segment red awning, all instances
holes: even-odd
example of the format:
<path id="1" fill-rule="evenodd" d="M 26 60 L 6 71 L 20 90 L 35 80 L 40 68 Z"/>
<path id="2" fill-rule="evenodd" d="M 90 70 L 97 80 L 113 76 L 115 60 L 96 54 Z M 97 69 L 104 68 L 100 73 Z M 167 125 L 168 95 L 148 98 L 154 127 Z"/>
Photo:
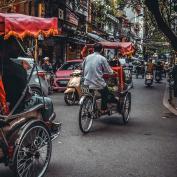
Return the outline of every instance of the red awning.
<path id="1" fill-rule="evenodd" d="M 112 49 L 118 49 L 122 56 L 131 55 L 135 52 L 135 49 L 132 43 L 130 42 L 112 42 L 106 41 L 102 41 L 98 43 L 102 44 L 103 48 Z M 83 57 L 85 55 L 87 54 L 84 54 L 88 48 L 93 48 L 94 44 L 86 44 L 86 45 L 83 51 L 82 52 Z"/>
<path id="2" fill-rule="evenodd" d="M 42 18 L 30 16 L 19 14 L 10 13 L 4 14 L 5 13 L 0 13 L 0 35 L 4 35 L 4 38 L 8 38 L 11 36 L 15 36 L 15 37 L 23 39 L 24 37 L 29 36 L 36 38 L 41 34 L 45 37 L 56 35 L 59 33 L 58 28 L 58 22 L 57 18 Z"/>

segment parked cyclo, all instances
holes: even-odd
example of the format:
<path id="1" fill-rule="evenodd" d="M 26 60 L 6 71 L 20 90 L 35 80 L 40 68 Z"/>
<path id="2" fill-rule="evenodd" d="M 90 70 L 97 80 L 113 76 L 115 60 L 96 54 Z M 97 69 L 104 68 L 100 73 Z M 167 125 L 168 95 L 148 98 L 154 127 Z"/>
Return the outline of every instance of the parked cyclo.
<path id="1" fill-rule="evenodd" d="M 132 84 L 126 83 L 126 75 L 124 71 L 122 66 L 120 65 L 119 60 L 111 60 L 111 67 L 115 74 L 111 75 L 106 74 L 105 73 L 104 78 L 107 84 L 108 88 L 111 93 L 112 94 L 107 96 L 112 98 L 108 99 L 110 100 L 107 105 L 108 109 L 107 113 L 110 117 L 113 114 L 118 113 L 123 116 L 122 117 L 123 121 L 124 124 L 128 123 L 129 117 L 130 117 L 131 103 L 131 95 L 130 90 L 132 86 Z M 81 85 L 82 96 L 80 100 L 79 122 L 79 126 L 81 131 L 84 133 L 88 133 L 90 130 L 92 126 L 93 120 L 99 118 L 103 115 L 101 109 L 101 96 L 98 90 L 93 90 L 89 88 L 90 87 L 86 85 L 85 86 L 83 82 Z M 111 49 L 116 50 L 117 55 L 118 53 L 124 55 L 132 54 L 134 52 L 134 48 L 131 43 L 108 42 L 107 42 L 100 42 L 105 50 L 106 49 Z M 86 52 L 89 48 L 93 48 L 93 45 L 87 45 L 83 51 Z M 116 102 L 115 100 L 114 98 L 116 98 Z"/>
<path id="2" fill-rule="evenodd" d="M 25 82 L 25 78 L 23 78 L 26 72 L 25 71 L 28 67 L 26 63 L 16 64 L 11 59 L 11 57 L 17 57 L 14 55 L 21 53 L 25 54 L 25 50 L 22 45 L 22 41 L 28 37 L 36 42 L 35 49 L 37 49 L 37 39 L 39 35 L 43 35 L 44 38 L 58 34 L 58 26 L 56 18 L 47 19 L 34 17 L 18 14 L 4 14 L 0 13 L 0 43 L 1 47 L 0 54 L 1 71 L 0 84 L 0 127 L 0 162 L 10 167 L 18 177 L 42 177 L 45 173 L 50 162 L 52 147 L 52 140 L 56 138 L 59 134 L 60 124 L 56 124 L 52 121 L 55 119 L 55 113 L 53 109 L 53 104 L 49 98 L 42 97 L 38 97 L 32 94 L 28 85 L 29 82 L 34 70 L 38 70 L 36 62 L 34 64 L 30 75 Z M 16 102 L 9 102 L 9 100 L 14 100 L 16 95 Z M 26 86 L 20 88 L 23 84 L 23 80 Z M 22 93 L 18 92 L 21 88 Z"/>

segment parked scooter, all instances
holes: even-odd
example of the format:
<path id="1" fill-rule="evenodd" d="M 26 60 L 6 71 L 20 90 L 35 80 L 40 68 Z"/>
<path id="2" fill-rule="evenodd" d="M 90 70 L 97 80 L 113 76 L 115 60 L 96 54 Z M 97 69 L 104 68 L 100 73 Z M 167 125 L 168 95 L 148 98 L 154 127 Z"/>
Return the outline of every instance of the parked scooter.
<path id="1" fill-rule="evenodd" d="M 51 72 L 46 72 L 46 78 L 48 83 L 49 89 L 49 94 L 52 94 L 53 92 L 53 87 L 54 79 L 55 75 L 54 75 L 53 71 L 49 71 Z"/>
<path id="2" fill-rule="evenodd" d="M 149 87 L 152 86 L 153 82 L 153 77 L 152 73 L 146 73 L 145 80 L 145 85 Z"/>
<path id="3" fill-rule="evenodd" d="M 69 76 L 71 76 L 69 81 L 67 85 L 67 88 L 64 93 L 64 99 L 66 104 L 69 105 L 73 105 L 80 100 L 81 94 L 81 87 L 80 83 L 81 79 L 81 72 L 82 74 L 81 70 L 76 70 Z"/>

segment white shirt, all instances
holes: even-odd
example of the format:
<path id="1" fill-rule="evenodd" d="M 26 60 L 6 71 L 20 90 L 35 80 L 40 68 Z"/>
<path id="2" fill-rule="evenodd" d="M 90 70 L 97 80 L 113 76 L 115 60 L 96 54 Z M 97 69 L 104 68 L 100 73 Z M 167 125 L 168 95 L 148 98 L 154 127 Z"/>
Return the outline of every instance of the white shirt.
<path id="1" fill-rule="evenodd" d="M 106 85 L 106 83 L 103 77 L 104 74 L 113 74 L 113 71 L 109 65 L 106 58 L 101 55 L 97 52 L 96 52 L 92 54 L 87 56 L 85 60 L 83 65 L 84 67 L 84 85 L 88 85 L 90 89 L 103 89 Z"/>

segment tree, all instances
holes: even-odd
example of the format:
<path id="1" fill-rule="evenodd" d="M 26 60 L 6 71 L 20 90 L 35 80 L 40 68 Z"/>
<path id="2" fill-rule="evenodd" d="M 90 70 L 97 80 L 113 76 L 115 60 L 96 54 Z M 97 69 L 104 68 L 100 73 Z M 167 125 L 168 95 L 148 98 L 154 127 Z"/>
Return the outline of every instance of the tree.
<path id="1" fill-rule="evenodd" d="M 174 32 L 171 27 L 172 15 L 171 11 L 172 13 L 171 5 L 173 4 L 168 4 L 172 1 L 164 0 L 144 0 L 144 2 L 148 9 L 153 15 L 159 29 L 167 38 L 170 42 L 175 51 L 177 51 L 177 37 L 175 33 Z"/>

